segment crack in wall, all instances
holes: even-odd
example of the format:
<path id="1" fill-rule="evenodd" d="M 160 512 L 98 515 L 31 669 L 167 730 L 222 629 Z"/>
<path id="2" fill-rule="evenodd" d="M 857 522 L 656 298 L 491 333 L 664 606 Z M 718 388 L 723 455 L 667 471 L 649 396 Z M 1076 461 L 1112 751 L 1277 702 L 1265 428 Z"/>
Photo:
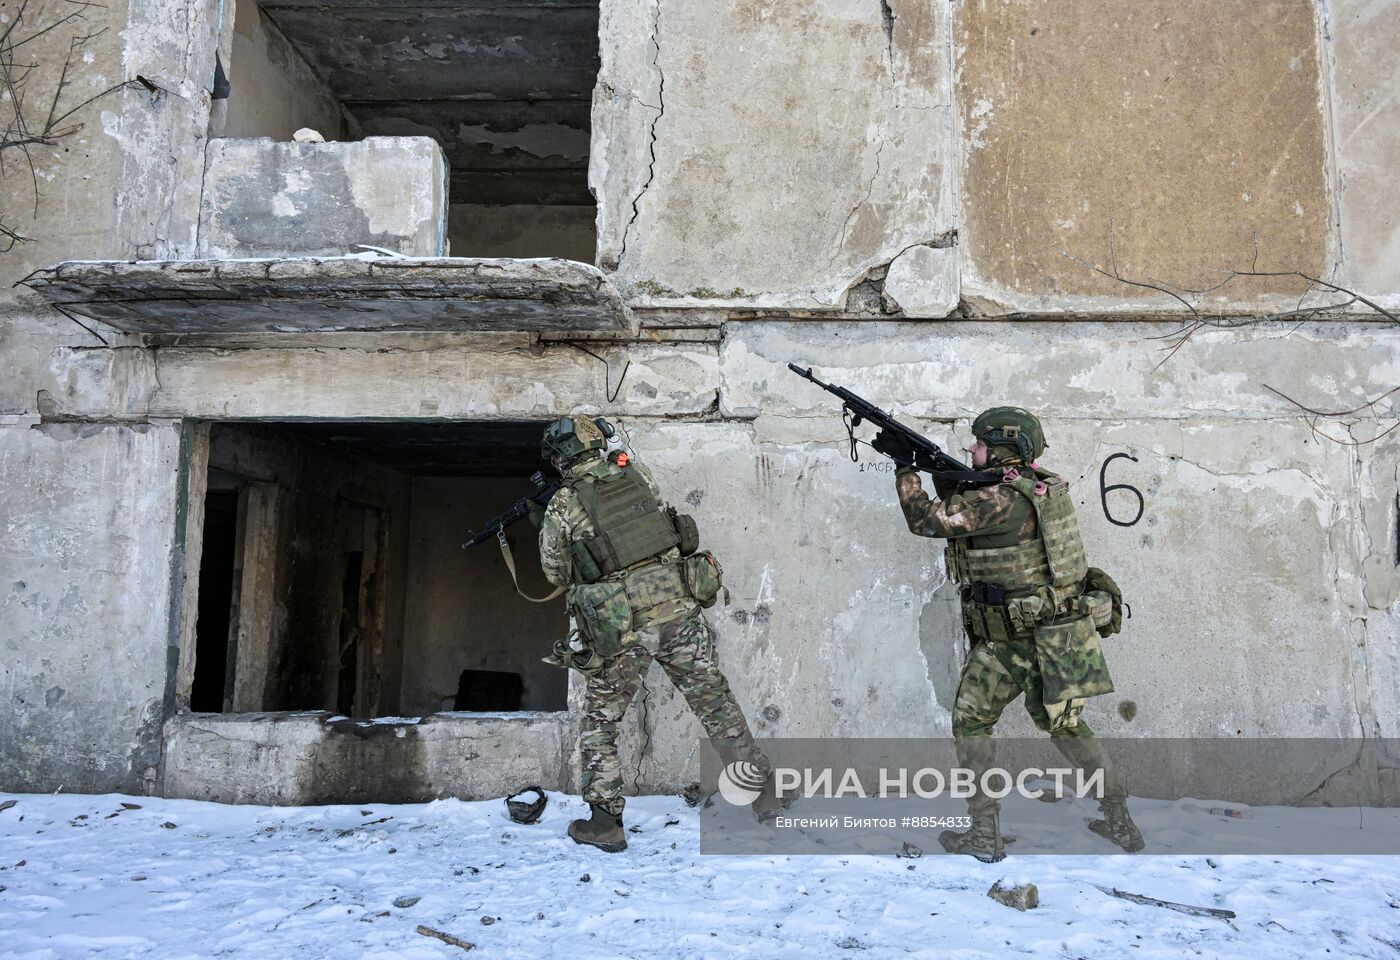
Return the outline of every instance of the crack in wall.
<path id="1" fill-rule="evenodd" d="M 885 303 L 883 283 L 892 264 L 910 250 L 923 246 L 935 249 L 947 249 L 956 245 L 958 232 L 955 228 L 946 230 L 930 239 L 913 242 L 900 249 L 887 260 L 874 264 L 853 280 L 845 289 L 842 296 L 842 313 L 848 315 L 852 314 L 867 316 L 874 314 L 897 319 L 903 316 L 902 308 L 892 309 Z M 874 294 L 879 302 L 874 309 L 869 309 L 869 297 L 861 298 L 853 306 L 852 299 L 861 286 L 875 284 Z M 853 214 L 863 204 L 858 204 L 852 209 Z M 873 189 L 874 178 L 870 183 Z"/>
<path id="2" fill-rule="evenodd" d="M 893 60 L 893 34 L 894 26 L 897 16 L 893 10 L 889 0 L 880 0 L 882 23 L 886 41 L 886 52 L 890 75 L 892 84 L 894 71 Z"/>
<path id="3" fill-rule="evenodd" d="M 665 98 L 664 94 L 665 80 L 664 71 L 660 66 L 661 50 L 659 39 L 662 11 L 662 0 L 656 0 L 656 10 L 651 38 L 654 54 L 651 62 L 658 78 L 658 100 L 657 111 L 650 124 L 648 134 L 649 140 L 648 145 L 649 159 L 647 179 L 631 202 L 632 214 L 624 228 L 621 246 L 618 257 L 619 267 L 624 260 L 631 229 L 640 216 L 640 202 L 654 181 L 656 161 L 657 126 L 665 111 Z"/>
<path id="4" fill-rule="evenodd" d="M 1365 508 L 1361 501 L 1363 470 L 1361 454 L 1354 429 L 1359 424 L 1346 422 L 1345 428 L 1353 443 L 1347 449 L 1350 483 L 1348 507 L 1355 523 L 1354 544 L 1360 565 L 1357 571 L 1360 615 L 1352 618 L 1349 623 L 1355 636 L 1348 636 L 1348 656 L 1354 707 L 1363 738 L 1380 736 L 1380 722 L 1375 710 L 1374 670 L 1371 658 L 1370 611 L 1376 609 L 1370 604 L 1366 587 L 1367 572 L 1365 561 L 1376 547 L 1368 526 Z M 1341 550 L 1333 546 L 1331 553 L 1339 588 L 1341 576 Z"/>
<path id="5" fill-rule="evenodd" d="M 828 269 L 834 265 L 844 248 L 852 220 L 863 206 L 868 204 L 873 194 L 875 184 L 880 174 L 881 157 L 887 142 L 882 138 L 877 147 L 875 158 L 875 169 L 868 183 L 864 196 L 853 205 L 843 223 L 842 230 L 836 248 L 828 262 Z"/>

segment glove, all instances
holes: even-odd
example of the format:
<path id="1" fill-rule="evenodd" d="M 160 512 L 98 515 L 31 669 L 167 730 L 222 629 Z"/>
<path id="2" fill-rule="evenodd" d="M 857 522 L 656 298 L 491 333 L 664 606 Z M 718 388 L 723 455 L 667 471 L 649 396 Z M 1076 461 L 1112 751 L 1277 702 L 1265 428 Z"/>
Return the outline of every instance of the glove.
<path id="1" fill-rule="evenodd" d="M 915 449 L 913 444 L 902 434 L 886 430 L 880 430 L 871 444 L 873 449 L 891 458 L 899 468 L 908 467 L 914 465 L 915 455 Z"/>
<path id="2" fill-rule="evenodd" d="M 528 518 L 532 525 L 538 530 L 541 526 L 546 512 L 546 508 L 535 502 L 531 501 L 528 508 Z"/>

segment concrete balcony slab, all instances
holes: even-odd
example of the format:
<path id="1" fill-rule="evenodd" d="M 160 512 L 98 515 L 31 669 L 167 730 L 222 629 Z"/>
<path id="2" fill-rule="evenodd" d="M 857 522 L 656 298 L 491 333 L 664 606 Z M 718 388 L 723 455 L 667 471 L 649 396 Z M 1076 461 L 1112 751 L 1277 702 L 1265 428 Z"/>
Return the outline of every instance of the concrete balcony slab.
<path id="1" fill-rule="evenodd" d="M 122 332 L 167 337 L 194 334 L 422 331 L 636 332 L 636 321 L 608 277 L 593 265 L 560 259 L 351 257 L 172 261 L 69 261 L 34 273 L 22 282 L 67 313 L 95 320 Z"/>

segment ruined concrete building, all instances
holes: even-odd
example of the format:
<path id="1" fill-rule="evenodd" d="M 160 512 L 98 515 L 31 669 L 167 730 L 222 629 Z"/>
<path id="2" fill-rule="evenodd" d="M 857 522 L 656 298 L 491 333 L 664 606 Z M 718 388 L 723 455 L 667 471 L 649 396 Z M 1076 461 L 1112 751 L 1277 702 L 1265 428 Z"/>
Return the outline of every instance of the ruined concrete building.
<path id="1" fill-rule="evenodd" d="M 529 783 L 572 789 L 578 679 L 538 661 L 569 625 L 561 602 L 536 607 L 515 597 L 495 546 L 459 549 L 467 531 L 527 492 L 544 422 L 574 412 L 612 417 L 723 562 L 733 604 L 712 611 L 725 667 L 760 736 L 945 736 L 964 640 L 937 544 L 909 537 L 881 457 L 851 459 L 838 407 L 784 365 L 812 365 L 958 450 L 980 408 L 1014 402 L 1043 416 L 1051 446 L 1042 462 L 1073 479 L 1090 556 L 1125 587 L 1133 619 L 1108 648 L 1118 690 L 1087 710 L 1099 733 L 1132 736 L 1396 736 L 1400 678 L 1397 410 L 1400 212 L 1400 4 L 1393 1 L 751 0 L 110 0 L 102 6 L 4 0 L 6 70 L 23 97 L 5 94 L 0 286 L 0 789 L 146 792 L 269 803 L 499 795 Z M 625 761 L 638 791 L 671 790 L 695 776 L 697 727 L 657 672 L 630 719 Z M 544 593 L 527 524 L 510 530 L 528 592 Z M 1013 707 L 1007 732 L 1032 729 Z"/>

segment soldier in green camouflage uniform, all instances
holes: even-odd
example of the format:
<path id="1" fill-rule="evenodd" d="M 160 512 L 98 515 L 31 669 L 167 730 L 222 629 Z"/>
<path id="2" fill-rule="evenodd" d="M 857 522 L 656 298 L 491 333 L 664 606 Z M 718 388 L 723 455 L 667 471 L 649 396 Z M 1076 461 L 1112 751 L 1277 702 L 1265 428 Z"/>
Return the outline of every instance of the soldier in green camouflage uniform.
<path id="1" fill-rule="evenodd" d="M 1126 795 L 1110 761 L 1080 713 L 1086 698 L 1113 690 L 1092 626 L 1102 635 L 1117 631 L 1119 594 L 1110 577 L 1086 565 L 1066 482 L 1033 462 L 1045 446 L 1039 421 L 1022 408 L 1000 407 L 984 412 L 974 423 L 973 467 L 1003 471 L 1003 483 L 970 488 L 935 477 L 936 500 L 929 499 L 913 466 L 913 450 L 901 437 L 881 431 L 873 446 L 897 461 L 896 490 L 909 528 L 915 535 L 948 539 L 949 577 L 960 584 L 964 624 L 972 645 L 958 684 L 952 723 L 960 764 L 980 775 L 995 765 L 994 727 L 1006 706 L 1022 695 L 1031 718 L 1073 766 L 1088 772 L 1103 770 L 1102 820 L 1090 821 L 1089 828 L 1132 853 L 1145 845 L 1126 808 Z M 964 834 L 946 830 L 939 838 L 945 849 L 993 862 L 1003 857 L 998 800 L 977 792 L 967 801 L 973 824 Z M 1047 689 L 1057 696 L 1047 703 Z"/>
<path id="2" fill-rule="evenodd" d="M 707 735 L 718 743 L 724 761 L 748 760 L 767 777 L 768 784 L 752 806 L 761 820 L 771 817 L 778 809 L 769 762 L 757 746 L 719 665 L 714 633 L 683 576 L 679 516 L 663 508 L 659 491 L 647 467 L 624 453 L 606 454 L 605 421 L 599 424 L 584 418 L 569 418 L 550 424 L 544 447 L 565 480 L 540 519 L 539 549 L 543 573 L 552 583 L 569 586 L 569 604 L 581 629 L 568 648 L 561 647 L 550 661 L 579 668 L 587 679 L 580 743 L 583 796 L 591 808 L 591 820 L 573 820 L 568 832 L 575 840 L 613 852 L 625 849 L 623 779 L 618 754 L 619 726 L 652 660 L 658 662 L 700 720 Z M 587 637 L 583 624 L 615 620 L 626 627 L 618 637 Z M 591 598 L 612 593 L 599 603 Z"/>

